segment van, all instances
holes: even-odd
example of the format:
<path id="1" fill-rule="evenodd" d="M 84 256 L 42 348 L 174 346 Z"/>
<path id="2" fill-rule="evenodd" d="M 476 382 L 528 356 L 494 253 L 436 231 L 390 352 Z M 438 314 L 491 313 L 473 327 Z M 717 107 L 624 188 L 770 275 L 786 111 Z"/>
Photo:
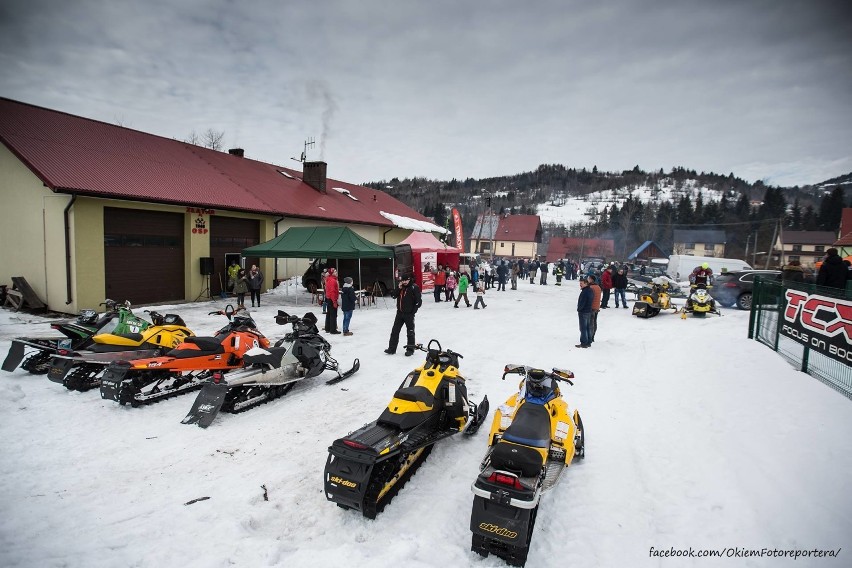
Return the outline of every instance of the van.
<path id="1" fill-rule="evenodd" d="M 750 265 L 744 261 L 738 259 L 685 255 L 670 255 L 667 270 L 668 276 L 678 281 L 686 280 L 695 268 L 706 262 L 716 276 L 721 273 L 753 269 Z"/>

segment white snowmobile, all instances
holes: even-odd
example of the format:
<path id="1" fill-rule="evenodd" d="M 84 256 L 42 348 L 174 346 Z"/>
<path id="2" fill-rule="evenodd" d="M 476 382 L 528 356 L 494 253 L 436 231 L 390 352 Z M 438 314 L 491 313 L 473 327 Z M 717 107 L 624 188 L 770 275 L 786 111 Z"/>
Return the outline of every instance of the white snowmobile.
<path id="1" fill-rule="evenodd" d="M 216 371 L 205 383 L 190 411 L 182 421 L 183 424 L 197 424 L 204 429 L 210 425 L 220 410 L 233 413 L 239 413 L 284 395 L 300 380 L 316 376 L 327 370 L 335 371 L 338 375 L 325 383 L 335 384 L 353 375 L 360 367 L 359 359 L 355 359 L 353 367 L 344 373 L 340 373 L 338 362 L 330 356 L 331 345 L 320 335 L 316 325 L 317 317 L 309 311 L 302 318 L 279 311 L 275 319 L 279 325 L 292 324 L 293 331 L 288 333 L 271 348 L 256 347 L 246 352 L 243 358 L 245 367 L 225 373 Z"/>

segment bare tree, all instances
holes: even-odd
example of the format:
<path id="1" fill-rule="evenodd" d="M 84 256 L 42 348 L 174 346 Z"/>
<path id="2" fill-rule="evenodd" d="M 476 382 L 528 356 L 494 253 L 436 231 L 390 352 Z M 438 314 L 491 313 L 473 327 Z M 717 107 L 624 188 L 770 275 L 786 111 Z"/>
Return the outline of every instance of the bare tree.
<path id="1" fill-rule="evenodd" d="M 216 131 L 209 127 L 201 136 L 202 144 L 206 147 L 217 151 L 222 149 L 222 140 L 225 133 L 222 131 Z"/>
<path id="2" fill-rule="evenodd" d="M 201 141 L 199 136 L 196 132 L 194 129 L 184 141 L 185 142 L 189 144 L 196 145 L 200 145 Z"/>

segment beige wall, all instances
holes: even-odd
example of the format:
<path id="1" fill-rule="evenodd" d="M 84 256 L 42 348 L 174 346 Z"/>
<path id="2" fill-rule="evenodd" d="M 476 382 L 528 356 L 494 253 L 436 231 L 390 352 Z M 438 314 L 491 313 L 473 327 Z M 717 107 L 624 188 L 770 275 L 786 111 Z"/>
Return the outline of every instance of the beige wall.
<path id="1" fill-rule="evenodd" d="M 674 255 L 675 254 L 701 256 L 724 258 L 725 254 L 725 244 L 713 244 L 713 250 L 705 250 L 706 243 L 695 242 L 694 244 L 694 248 L 688 249 L 686 247 L 686 243 L 674 243 L 673 250 Z"/>
<path id="2" fill-rule="evenodd" d="M 0 284 L 12 285 L 11 276 L 23 276 L 43 301 L 48 302 L 48 276 L 46 270 L 47 263 L 45 241 L 45 216 L 51 223 L 55 223 L 55 209 L 59 208 L 61 222 L 61 212 L 69 197 L 57 197 L 27 168 L 4 145 L 0 144 L 0 192 L 3 202 L 0 208 Z"/>
<path id="3" fill-rule="evenodd" d="M 498 240 L 494 242 L 494 253 L 496 257 L 508 257 L 532 259 L 538 255 L 538 243 L 533 242 L 513 241 L 502 241 Z M 479 239 L 471 239 L 469 246 L 470 248 L 469 253 L 479 253 Z M 482 239 L 482 243 L 488 243 L 488 239 Z M 512 252 L 512 245 L 515 244 L 514 255 Z M 487 251 L 484 257 L 488 257 Z"/>

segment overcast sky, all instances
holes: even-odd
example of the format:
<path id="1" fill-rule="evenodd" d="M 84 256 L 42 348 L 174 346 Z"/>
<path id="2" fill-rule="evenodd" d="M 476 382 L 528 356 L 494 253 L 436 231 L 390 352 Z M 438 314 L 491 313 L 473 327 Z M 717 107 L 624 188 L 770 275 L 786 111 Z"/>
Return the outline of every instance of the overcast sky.
<path id="1" fill-rule="evenodd" d="M 647 170 L 680 166 L 784 185 L 816 183 L 852 170 L 852 1 L 811 0 L 534 1 L 392 0 L 235 1 L 2 0 L 0 8 L 0 96 L 182 140 L 211 128 L 225 133 L 224 147 L 243 147 L 248 157 L 295 168 L 306 137 L 317 141 L 307 158 L 327 160 L 329 177 L 355 183 L 416 176 L 445 180 L 499 176 L 533 170 L 542 162 L 618 171 L 638 165 Z"/>

